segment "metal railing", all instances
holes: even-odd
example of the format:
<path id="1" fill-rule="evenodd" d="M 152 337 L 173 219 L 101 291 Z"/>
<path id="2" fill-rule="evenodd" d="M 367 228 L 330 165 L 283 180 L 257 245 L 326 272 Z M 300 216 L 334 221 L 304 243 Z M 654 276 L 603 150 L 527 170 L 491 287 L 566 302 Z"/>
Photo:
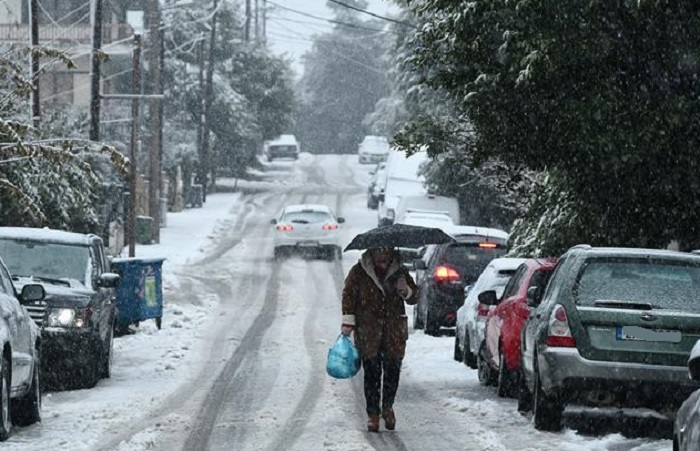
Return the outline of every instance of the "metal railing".
<path id="1" fill-rule="evenodd" d="M 88 24 L 82 24 L 66 27 L 60 27 L 50 24 L 42 24 L 39 28 L 39 43 L 54 42 L 54 43 L 77 42 L 88 44 L 92 43 L 92 27 Z M 0 24 L 0 42 L 29 42 L 29 25 L 25 24 Z M 133 35 L 133 30 L 129 24 L 103 24 L 102 33 L 102 40 L 103 44 L 108 44 L 112 42 L 127 38 Z"/>

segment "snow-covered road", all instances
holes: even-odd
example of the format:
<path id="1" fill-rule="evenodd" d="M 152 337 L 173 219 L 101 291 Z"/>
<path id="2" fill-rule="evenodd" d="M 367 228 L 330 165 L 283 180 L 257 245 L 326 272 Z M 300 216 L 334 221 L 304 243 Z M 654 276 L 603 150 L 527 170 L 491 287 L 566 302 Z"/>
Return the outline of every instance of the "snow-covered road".
<path id="1" fill-rule="evenodd" d="M 358 252 L 347 252 L 341 263 L 295 259 L 273 262 L 269 220 L 286 203 L 325 202 L 346 218 L 344 241 L 376 225 L 376 212 L 365 209 L 365 188 L 370 166 L 358 165 L 356 156 L 314 156 L 306 154 L 297 162 L 275 162 L 254 182 L 239 183 L 238 192 L 210 194 L 203 208 L 168 214 L 168 226 L 161 231 L 161 245 L 137 246 L 137 257 L 164 257 L 165 312 L 161 331 L 150 320 L 140 325 L 135 334 L 116 338 L 113 375 L 92 389 L 45 394 L 43 422 L 16 430 L 2 448 L 10 450 L 276 450 L 592 450 L 627 450 L 646 451 L 671 449 L 671 441 L 662 438 L 667 424 L 649 413 L 635 412 L 620 417 L 619 412 L 568 410 L 565 429 L 560 433 L 539 432 L 515 410 L 516 401 L 498 398 L 493 388 L 480 386 L 475 372 L 452 360 L 453 337 L 431 337 L 412 330 L 396 403 L 397 431 L 372 434 L 366 433 L 361 375 L 351 380 L 334 380 L 325 375 L 325 353 L 338 334 L 340 315 L 339 294 L 345 273 L 356 260 Z M 606 431 L 595 435 L 588 429 Z M 635 415 L 641 422 L 629 422 Z"/>

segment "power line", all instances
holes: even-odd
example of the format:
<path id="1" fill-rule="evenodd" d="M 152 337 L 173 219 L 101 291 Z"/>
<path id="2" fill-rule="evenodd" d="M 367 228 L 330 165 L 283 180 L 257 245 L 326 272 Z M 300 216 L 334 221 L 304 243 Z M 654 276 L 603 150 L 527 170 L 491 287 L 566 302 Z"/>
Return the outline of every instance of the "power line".
<path id="1" fill-rule="evenodd" d="M 413 28 L 418 28 L 413 25 L 409 23 L 404 22 L 383 16 L 377 14 L 345 3 L 337 0 L 327 0 L 330 2 L 339 5 L 348 9 L 354 10 L 371 16 L 377 18 L 387 21 L 406 26 Z"/>
<path id="2" fill-rule="evenodd" d="M 270 0 L 267 0 L 267 3 L 273 5 L 278 8 L 318 20 L 320 20 L 350 28 L 386 33 L 397 34 L 390 30 L 385 30 L 374 28 L 366 27 L 350 23 L 327 18 L 322 17 L 318 16 L 294 9 L 283 6 L 276 3 Z"/>

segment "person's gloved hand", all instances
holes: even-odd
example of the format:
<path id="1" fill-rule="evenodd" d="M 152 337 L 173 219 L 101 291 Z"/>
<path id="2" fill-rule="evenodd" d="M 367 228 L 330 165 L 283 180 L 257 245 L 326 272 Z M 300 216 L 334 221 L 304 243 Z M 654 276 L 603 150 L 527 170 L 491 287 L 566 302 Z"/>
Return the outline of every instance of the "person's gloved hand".
<path id="1" fill-rule="evenodd" d="M 397 281 L 396 284 L 396 288 L 398 293 L 401 297 L 405 299 L 409 297 L 410 295 L 410 288 L 407 283 L 404 277 L 400 277 Z"/>
<path id="2" fill-rule="evenodd" d="M 344 323 L 341 327 L 341 334 L 345 336 L 350 336 L 354 329 L 354 326 L 345 324 Z"/>

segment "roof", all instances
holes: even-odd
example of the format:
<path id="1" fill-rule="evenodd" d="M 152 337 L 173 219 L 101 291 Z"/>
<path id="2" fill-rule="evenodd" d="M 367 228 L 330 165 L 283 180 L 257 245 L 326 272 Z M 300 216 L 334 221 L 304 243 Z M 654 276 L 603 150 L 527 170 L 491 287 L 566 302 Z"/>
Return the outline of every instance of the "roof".
<path id="1" fill-rule="evenodd" d="M 482 236 L 505 240 L 509 239 L 509 234 L 501 229 L 464 225 L 454 225 L 449 229 L 449 234 L 458 240 L 460 235 L 482 235 Z"/>
<path id="2" fill-rule="evenodd" d="M 503 257 L 501 258 L 496 258 L 491 261 L 488 266 L 491 266 L 498 271 L 509 270 L 514 270 L 527 260 L 524 258 L 519 258 Z"/>
<path id="3" fill-rule="evenodd" d="M 331 213 L 331 209 L 327 205 L 319 204 L 298 204 L 296 205 L 289 205 L 283 208 L 284 213 L 296 212 L 300 212 L 305 210 L 309 210 L 320 211 Z"/>
<path id="4" fill-rule="evenodd" d="M 579 250 L 586 253 L 601 256 L 615 256 L 644 257 L 651 257 L 675 259 L 679 259 L 696 262 L 700 262 L 700 255 L 677 251 L 661 249 L 636 248 L 620 247 L 593 247 L 585 245 L 578 245 L 569 250 Z"/>
<path id="5" fill-rule="evenodd" d="M 55 243 L 77 245 L 89 245 L 92 240 L 98 239 L 102 240 L 98 236 L 90 234 L 83 234 L 47 228 L 13 227 L 0 227 L 0 239 L 4 238 L 30 240 L 40 242 Z"/>
<path id="6" fill-rule="evenodd" d="M 288 134 L 284 134 L 275 139 L 268 141 L 268 145 L 292 144 L 298 144 L 298 142 L 295 137 L 295 135 Z"/>

